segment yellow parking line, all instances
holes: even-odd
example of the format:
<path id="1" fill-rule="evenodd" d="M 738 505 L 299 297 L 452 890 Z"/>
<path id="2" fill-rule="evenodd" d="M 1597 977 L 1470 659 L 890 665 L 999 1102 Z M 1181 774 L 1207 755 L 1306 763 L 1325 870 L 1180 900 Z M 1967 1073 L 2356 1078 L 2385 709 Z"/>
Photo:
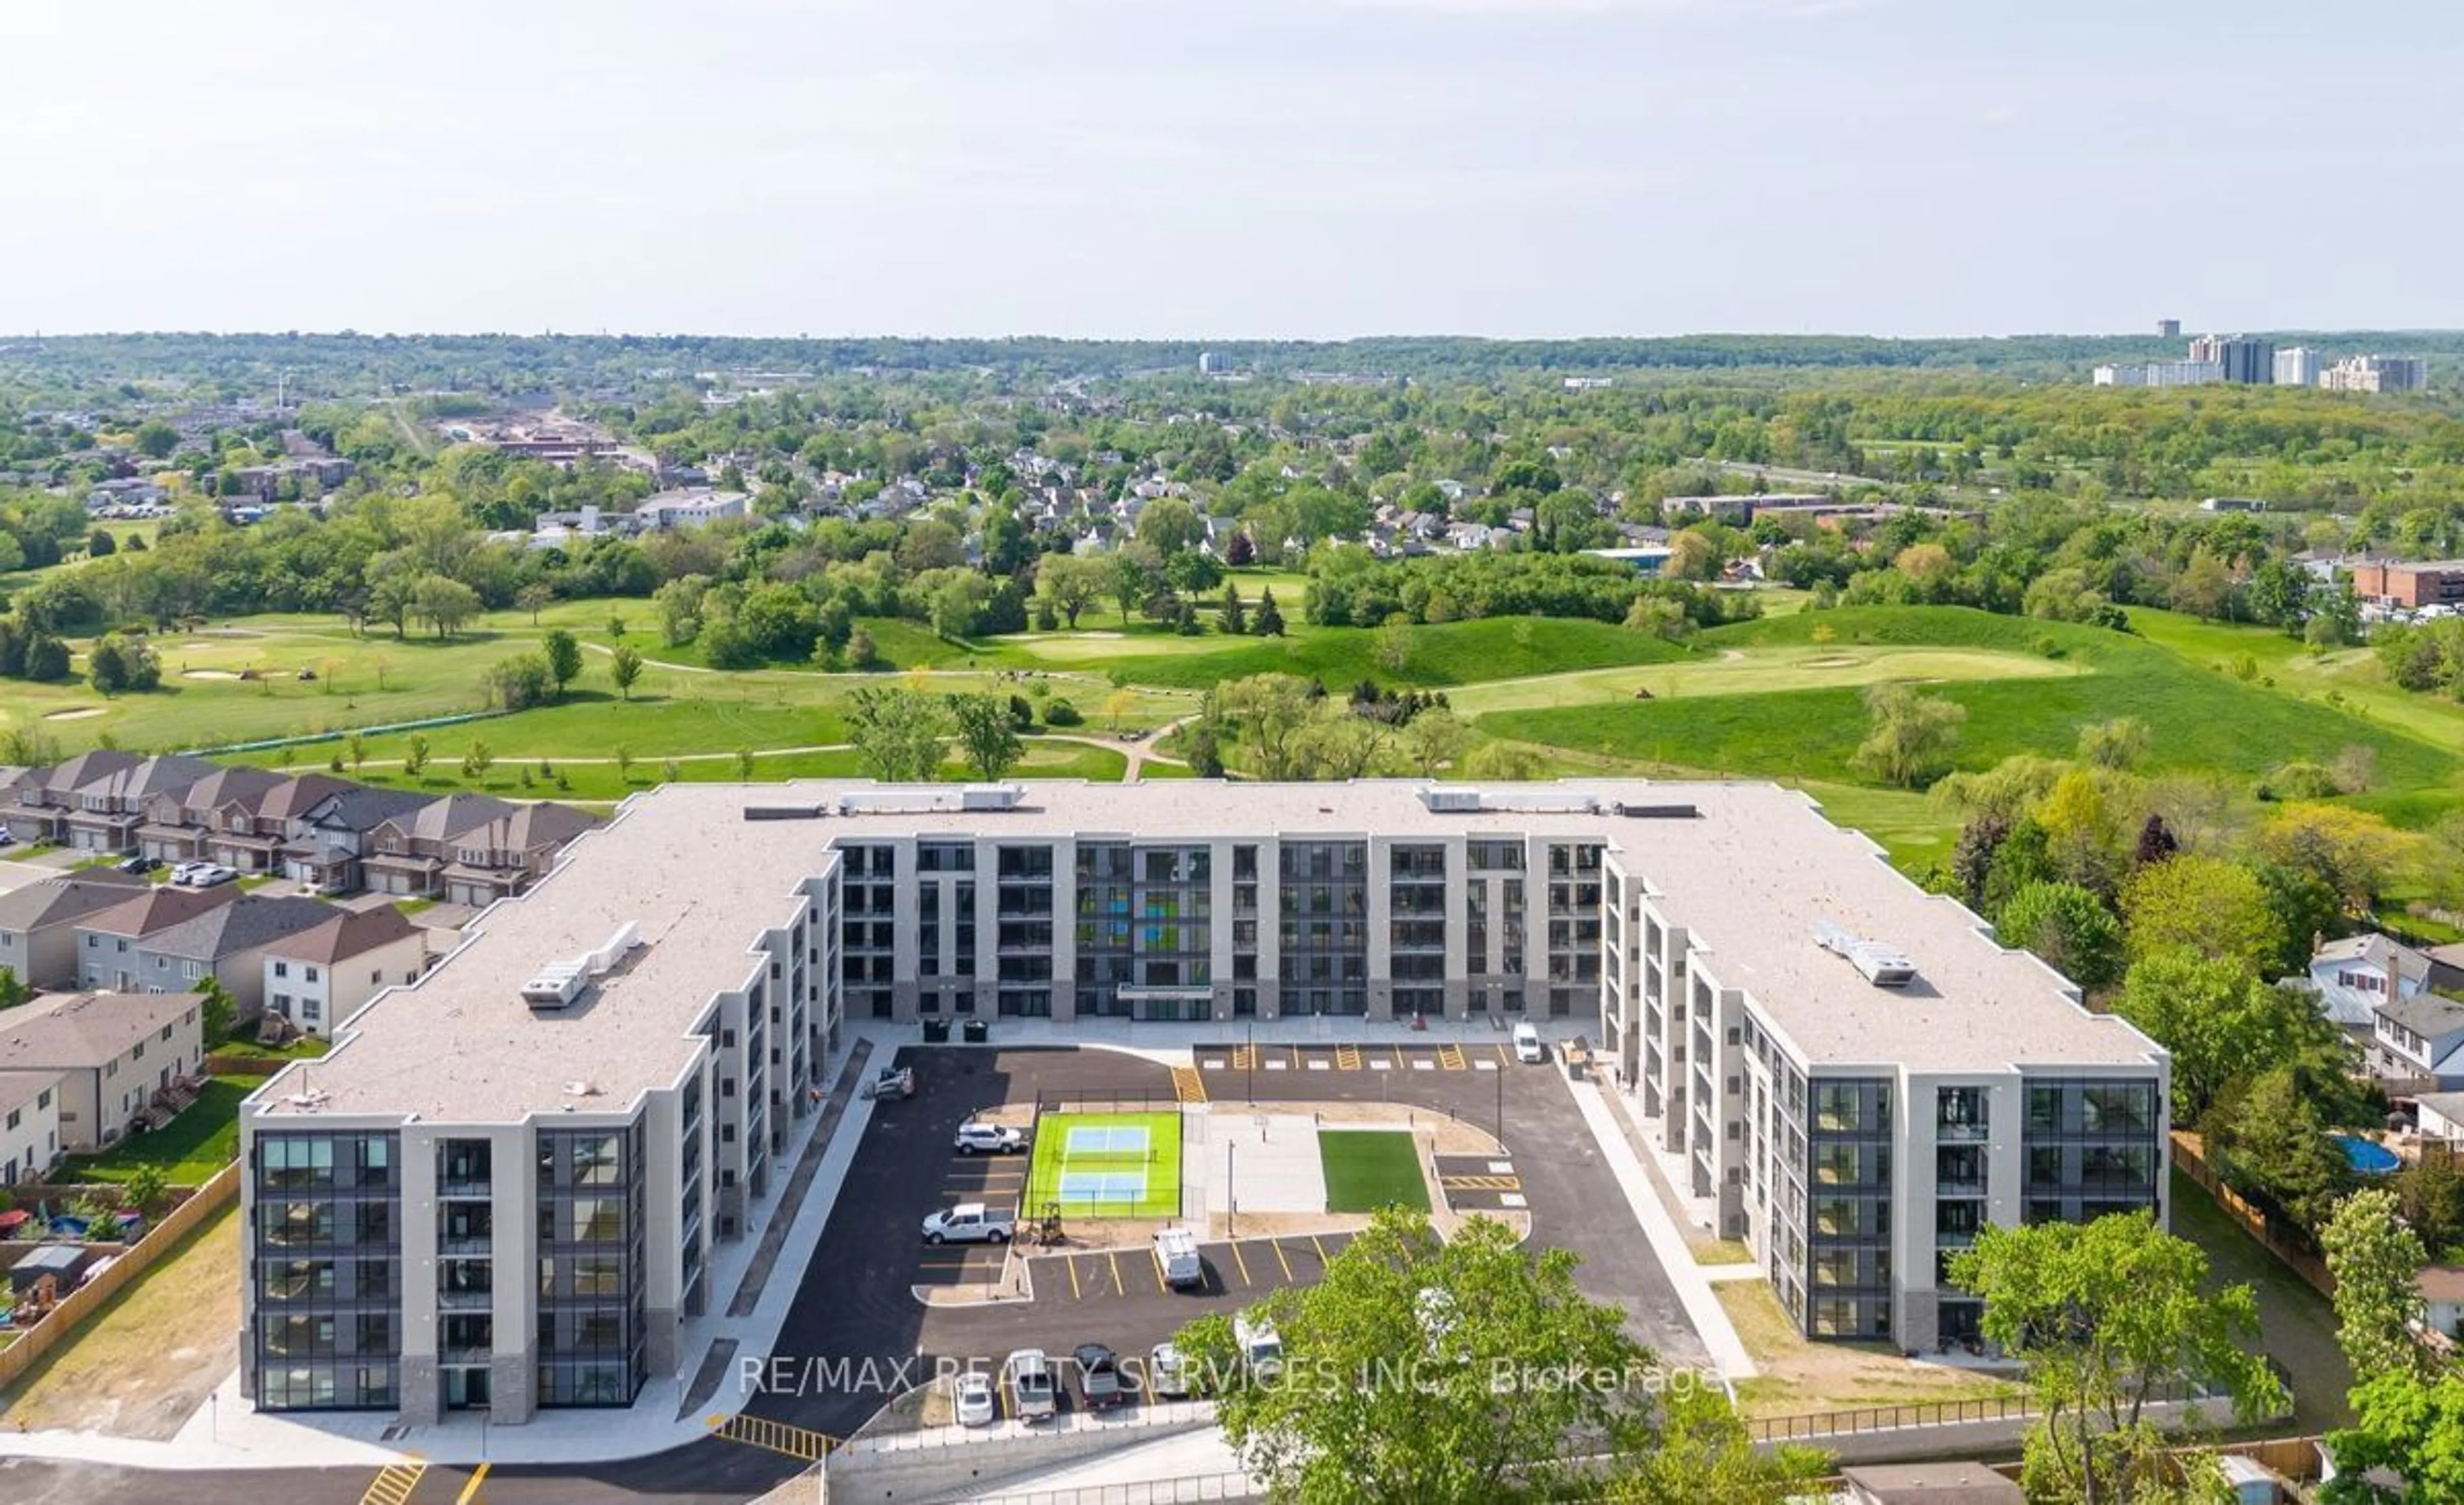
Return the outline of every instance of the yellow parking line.
<path id="1" fill-rule="evenodd" d="M 1151 1249 L 1150 1254 L 1152 1266 L 1155 1276 L 1158 1293 L 1165 1292 L 1168 1288 L 1164 1264 L 1158 1253 Z"/>
<path id="2" fill-rule="evenodd" d="M 1073 1299 L 1083 1299 L 1083 1295 L 1074 1256 L 1065 1258 L 1065 1263 L 1068 1271 L 1072 1288 Z"/>
<path id="3" fill-rule="evenodd" d="M 492 1465 L 487 1462 L 480 1462 L 457 1496 L 455 1505 L 472 1505 Z"/>
<path id="4" fill-rule="evenodd" d="M 1234 1256 L 1244 1286 L 1249 1286 L 1254 1284 L 1246 1266 L 1245 1259 L 1239 1242 L 1235 1241 L 1229 1245 Z"/>
<path id="5" fill-rule="evenodd" d="M 1400 1047 L 1392 1047 L 1391 1051 L 1394 1066 L 1398 1071 L 1407 1069 L 1406 1061 Z"/>
<path id="6" fill-rule="evenodd" d="M 1286 1280 L 1290 1281 L 1294 1278 L 1292 1271 L 1280 1239 L 1273 1239 L 1270 1244 L 1282 1268 Z"/>
<path id="7" fill-rule="evenodd" d="M 1309 1234 L 1310 1241 L 1322 1265 L 1328 1262 L 1329 1256 L 1322 1241 L 1316 1233 Z"/>
<path id="8" fill-rule="evenodd" d="M 1112 1275 L 1114 1295 L 1126 1295 L 1126 1290 L 1118 1262 L 1116 1251 L 1108 1251 L 1106 1256 Z"/>
<path id="9" fill-rule="evenodd" d="M 1512 1058 L 1507 1047 L 1501 1043 L 1493 1047 L 1502 1065 L 1509 1065 L 1513 1063 Z"/>

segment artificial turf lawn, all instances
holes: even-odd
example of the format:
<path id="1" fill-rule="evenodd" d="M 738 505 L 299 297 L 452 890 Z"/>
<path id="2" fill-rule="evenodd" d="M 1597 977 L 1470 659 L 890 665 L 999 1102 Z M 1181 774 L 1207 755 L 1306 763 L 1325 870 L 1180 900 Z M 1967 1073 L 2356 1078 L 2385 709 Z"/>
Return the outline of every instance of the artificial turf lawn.
<path id="1" fill-rule="evenodd" d="M 1122 1113 L 1045 1113 L 1037 1122 L 1025 1193 L 1020 1208 L 1022 1218 L 1037 1218 L 1057 1203 L 1064 1218 L 1136 1217 L 1170 1218 L 1181 1213 L 1181 1120 L 1178 1111 Z M 1058 1195 L 1063 1172 L 1138 1172 L 1144 1176 L 1143 1193 L 1133 1202 L 1069 1200 Z M 1072 1127 L 1143 1127 L 1148 1133 L 1144 1151 L 1069 1152 L 1067 1145 Z"/>
<path id="2" fill-rule="evenodd" d="M 1320 1131 L 1318 1139 L 1327 1189 L 1327 1211 L 1332 1213 L 1371 1213 L 1393 1204 L 1426 1212 L 1431 1206 L 1414 1138 L 1408 1133 L 1391 1130 Z"/>

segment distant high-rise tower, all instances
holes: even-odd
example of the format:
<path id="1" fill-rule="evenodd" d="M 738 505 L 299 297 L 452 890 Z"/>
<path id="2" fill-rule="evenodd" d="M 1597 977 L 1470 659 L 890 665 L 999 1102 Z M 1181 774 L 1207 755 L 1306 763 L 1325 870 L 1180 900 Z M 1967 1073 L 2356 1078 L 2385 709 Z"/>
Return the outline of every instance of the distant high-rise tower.
<path id="1" fill-rule="evenodd" d="M 2275 384 L 2306 387 L 2318 386 L 2325 363 L 2321 353 L 2308 347 L 2297 346 L 2277 351 L 2274 360 L 2273 373 Z"/>
<path id="2" fill-rule="evenodd" d="M 2275 350 L 2271 341 L 2240 336 L 2223 337 L 2211 335 L 2194 339 L 2189 345 L 2189 359 L 2194 361 L 2211 362 L 2219 366 L 2225 382 L 2268 383 L 2273 382 Z"/>
<path id="3" fill-rule="evenodd" d="M 2421 358 L 2368 355 L 2349 358 L 2327 368 L 2322 377 L 2322 384 L 2331 390 L 2381 393 L 2422 390 L 2427 386 L 2427 361 Z"/>
<path id="4" fill-rule="evenodd" d="M 1227 374 L 1234 368 L 1231 357 L 1224 353 L 1214 351 L 1205 351 L 1200 354 L 1199 360 L 1199 369 L 1201 374 L 1213 375 Z"/>
<path id="5" fill-rule="evenodd" d="M 2179 339 L 2182 329 L 2182 322 L 2177 318 L 2164 318 L 2157 321 L 2157 331 L 2159 338 L 2169 339 Z"/>

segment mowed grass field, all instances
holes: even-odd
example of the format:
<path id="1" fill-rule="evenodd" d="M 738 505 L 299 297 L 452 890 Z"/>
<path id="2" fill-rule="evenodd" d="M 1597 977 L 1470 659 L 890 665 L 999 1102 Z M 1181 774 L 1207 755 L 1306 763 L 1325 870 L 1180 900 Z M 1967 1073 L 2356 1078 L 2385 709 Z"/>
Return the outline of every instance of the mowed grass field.
<path id="1" fill-rule="evenodd" d="M 1331 1213 L 1372 1213 L 1391 1205 L 1427 1211 L 1431 1205 L 1414 1137 L 1410 1133 L 1392 1130 L 1322 1130 L 1317 1137 L 1327 1189 L 1327 1211 Z"/>
<path id="2" fill-rule="evenodd" d="M 1938 683 L 1932 690 L 1968 709 L 1954 763 L 1980 770 L 2016 753 L 2069 756 L 2084 725 L 2123 716 L 2141 718 L 2154 734 L 2147 765 L 2154 770 L 2205 770 L 2251 780 L 2291 758 L 2332 761 L 2347 746 L 2372 749 L 2383 786 L 2407 789 L 2449 785 L 2460 771 L 2455 753 L 2410 730 L 2197 663 L 2156 643 L 2101 629 L 2028 621 L 1954 608 L 1857 608 L 1804 614 L 1713 630 L 1698 639 L 1704 649 L 1791 663 L 1801 672 L 1835 664 L 1871 683 L 1870 663 L 1885 666 L 1904 649 L 1957 650 L 1972 669 L 2001 659 L 2031 657 L 2069 671 Z M 1478 723 L 1491 735 L 1657 766 L 1744 775 L 1799 777 L 1850 785 L 1866 783 L 1849 763 L 1866 730 L 1860 685 L 1730 692 L 1707 679 L 1689 696 L 1488 712 Z"/>
<path id="3" fill-rule="evenodd" d="M 1181 1118 L 1177 1111 L 1115 1113 L 1047 1113 L 1038 1118 L 1026 1187 L 1020 1209 L 1022 1218 L 1039 1217 L 1056 1205 L 1063 1218 L 1168 1218 L 1181 1213 Z M 1065 1178 L 1106 1178 L 1114 1185 L 1100 1194 L 1087 1194 Z"/>

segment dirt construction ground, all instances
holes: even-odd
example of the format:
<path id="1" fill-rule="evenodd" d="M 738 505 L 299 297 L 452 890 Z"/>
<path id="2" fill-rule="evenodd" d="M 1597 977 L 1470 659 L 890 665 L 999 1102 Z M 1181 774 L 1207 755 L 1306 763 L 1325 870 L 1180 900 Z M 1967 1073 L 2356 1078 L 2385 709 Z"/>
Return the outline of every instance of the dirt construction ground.
<path id="1" fill-rule="evenodd" d="M 239 1220 L 233 1208 L 214 1216 L 147 1274 L 107 1304 L 87 1327 L 36 1369 L 21 1393 L 8 1398 L 7 1418 L 16 1429 L 90 1430 L 135 1438 L 169 1440 L 236 1363 L 239 1313 Z"/>

